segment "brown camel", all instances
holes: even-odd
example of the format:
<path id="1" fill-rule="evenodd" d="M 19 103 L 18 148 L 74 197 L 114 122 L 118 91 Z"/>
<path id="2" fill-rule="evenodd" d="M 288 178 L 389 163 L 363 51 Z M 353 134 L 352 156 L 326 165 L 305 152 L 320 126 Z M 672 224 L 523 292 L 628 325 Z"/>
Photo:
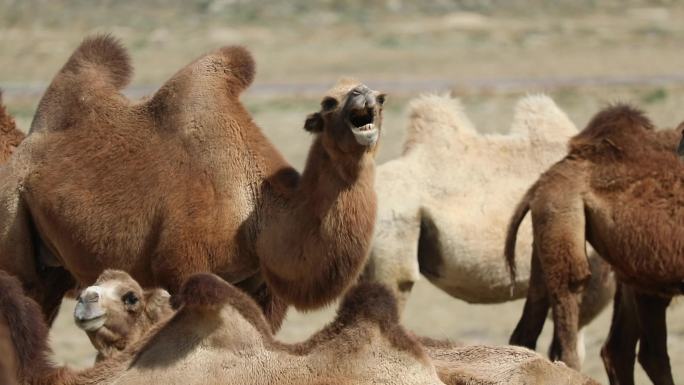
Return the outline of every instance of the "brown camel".
<path id="1" fill-rule="evenodd" d="M 674 150 L 681 134 L 678 130 L 655 131 L 651 122 L 639 111 L 628 106 L 620 105 L 605 110 L 596 115 L 584 130 L 570 141 L 568 155 L 545 172 L 526 194 L 511 219 L 505 252 L 510 268 L 514 274 L 514 257 L 515 233 L 527 210 L 531 212 L 534 237 L 534 254 L 538 259 L 551 300 L 560 358 L 573 368 L 578 366 L 575 348 L 578 319 L 578 296 L 589 275 L 589 269 L 585 251 L 585 240 L 613 267 L 620 282 L 635 287 L 636 294 L 626 294 L 637 303 L 633 308 L 637 315 L 640 344 L 639 361 L 655 384 L 673 384 L 666 347 L 665 310 L 672 296 L 682 293 L 684 276 L 684 229 L 684 166 Z M 611 356 L 615 367 L 624 368 L 630 365 L 614 362 L 625 358 L 625 354 L 613 351 L 615 344 L 608 343 L 603 352 L 604 359 Z M 613 334 L 620 335 L 620 328 L 628 327 L 619 311 L 625 306 L 617 306 L 613 322 Z"/>
<path id="2" fill-rule="evenodd" d="M 133 103 L 118 91 L 127 84 L 131 70 L 126 51 L 112 37 L 86 38 L 56 76 L 40 102 L 28 137 L 7 171 L 0 174 L 0 231 L 0 261 L 13 260 L 5 268 L 20 278 L 31 296 L 38 300 L 50 320 L 65 290 L 73 287 L 72 276 L 79 285 L 91 285 L 105 268 L 127 271 L 144 287 L 161 286 L 176 294 L 182 282 L 193 273 L 211 271 L 251 293 L 261 303 L 273 328 L 278 329 L 289 303 L 301 309 L 313 309 L 333 301 L 354 281 L 366 260 L 375 222 L 374 158 L 382 122 L 383 95 L 356 81 L 340 81 L 323 99 L 320 110 L 307 117 L 304 128 L 314 136 L 305 168 L 301 175 L 290 166 L 259 129 L 239 100 L 240 93 L 254 80 L 254 61 L 246 49 L 227 46 L 201 57 L 176 73 L 152 98 Z"/>
<path id="3" fill-rule="evenodd" d="M 26 136 L 16 126 L 14 118 L 7 112 L 6 108 L 2 102 L 2 93 L 0 90 L 0 164 L 5 163 L 9 158 L 24 138 Z"/>
<path id="4" fill-rule="evenodd" d="M 553 364 L 536 353 L 523 348 L 505 347 L 460 347 L 448 343 L 416 338 L 399 326 L 396 302 L 388 289 L 376 284 L 361 284 L 350 290 L 342 302 L 337 317 L 332 323 L 305 342 L 298 344 L 284 344 L 275 340 L 261 311 L 252 299 L 214 275 L 200 274 L 191 277 L 185 284 L 176 299 L 182 302 L 180 309 L 171 319 L 157 323 L 148 334 L 122 352 L 98 363 L 95 367 L 78 372 L 55 367 L 47 361 L 50 353 L 45 343 L 47 329 L 36 303 L 23 296 L 19 281 L 0 271 L 0 315 L 9 309 L 23 316 L 10 318 L 9 327 L 13 332 L 17 355 L 36 357 L 22 362 L 19 376 L 23 384 L 78 385 L 165 383 L 176 384 L 309 384 L 313 385 L 382 384 L 499 384 L 520 385 L 532 383 L 579 384 L 597 384 L 590 379 L 560 364 Z M 21 317 L 29 318 L 38 323 L 22 322 Z M 22 324 L 31 324 L 32 328 L 24 329 Z M 434 357 L 435 366 L 426 353 Z"/>
<path id="5" fill-rule="evenodd" d="M 94 347 L 98 350 L 97 362 L 123 350 L 133 342 L 139 339 L 149 331 L 157 322 L 161 322 L 172 315 L 173 311 L 169 301 L 170 295 L 166 290 L 160 289 L 143 290 L 138 283 L 123 271 L 111 270 L 105 270 L 93 285 L 83 290 L 78 297 L 74 313 L 74 319 L 77 326 L 85 331 Z"/>

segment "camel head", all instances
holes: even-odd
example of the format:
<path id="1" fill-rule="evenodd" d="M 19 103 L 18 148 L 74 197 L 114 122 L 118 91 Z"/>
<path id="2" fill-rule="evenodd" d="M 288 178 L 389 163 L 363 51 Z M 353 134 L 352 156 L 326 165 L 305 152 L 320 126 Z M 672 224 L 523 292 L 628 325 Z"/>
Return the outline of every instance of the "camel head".
<path id="1" fill-rule="evenodd" d="M 368 87 L 357 81 L 345 79 L 338 82 L 336 86 L 331 89 L 321 102 L 321 110 L 308 116 L 305 123 L 305 130 L 323 136 L 323 143 L 327 151 L 335 153 L 347 153 L 370 152 L 374 151 L 380 135 L 382 122 L 382 110 L 385 99 L 385 95 Z"/>
<path id="2" fill-rule="evenodd" d="M 137 340 L 157 322 L 173 314 L 170 304 L 170 295 L 166 290 L 160 289 L 143 290 L 138 283 L 125 272 L 114 270 L 105 270 L 99 277 L 94 285 L 83 290 L 77 298 L 77 304 L 74 311 L 74 319 L 77 326 L 86 332 L 92 343 L 99 352 L 98 358 L 103 358 L 123 349 L 131 343 Z"/>

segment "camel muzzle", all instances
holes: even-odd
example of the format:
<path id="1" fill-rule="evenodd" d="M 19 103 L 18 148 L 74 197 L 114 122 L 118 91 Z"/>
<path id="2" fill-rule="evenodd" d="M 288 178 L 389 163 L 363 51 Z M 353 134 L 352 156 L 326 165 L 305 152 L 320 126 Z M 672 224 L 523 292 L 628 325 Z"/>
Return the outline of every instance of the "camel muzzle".
<path id="1" fill-rule="evenodd" d="M 102 308 L 99 303 L 101 296 L 101 289 L 95 286 L 86 288 L 79 296 L 74 311 L 74 320 L 77 326 L 83 330 L 88 331 L 96 330 L 104 325 L 106 313 Z"/>
<path id="2" fill-rule="evenodd" d="M 350 111 L 348 118 L 348 122 L 355 139 L 360 145 L 367 146 L 372 146 L 377 142 L 379 135 L 379 130 L 375 123 L 375 110 L 371 107 L 364 107 Z"/>

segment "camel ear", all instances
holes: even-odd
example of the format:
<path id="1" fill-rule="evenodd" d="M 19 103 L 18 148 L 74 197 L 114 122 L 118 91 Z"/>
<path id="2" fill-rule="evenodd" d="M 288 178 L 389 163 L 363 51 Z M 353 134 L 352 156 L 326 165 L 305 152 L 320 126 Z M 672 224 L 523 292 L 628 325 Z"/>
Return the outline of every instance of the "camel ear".
<path id="1" fill-rule="evenodd" d="M 339 103 L 338 100 L 333 97 L 329 96 L 327 96 L 322 100 L 321 105 L 322 111 L 329 111 L 337 107 Z"/>
<path id="2" fill-rule="evenodd" d="M 161 319 L 172 312 L 170 301 L 170 295 L 165 289 L 153 289 L 145 291 L 144 295 L 145 299 L 145 311 L 149 319 L 155 322 Z"/>
<path id="3" fill-rule="evenodd" d="M 324 124 L 323 118 L 320 112 L 315 112 L 317 113 L 310 114 L 307 118 L 304 125 L 305 130 L 309 132 L 316 133 L 322 132 Z"/>

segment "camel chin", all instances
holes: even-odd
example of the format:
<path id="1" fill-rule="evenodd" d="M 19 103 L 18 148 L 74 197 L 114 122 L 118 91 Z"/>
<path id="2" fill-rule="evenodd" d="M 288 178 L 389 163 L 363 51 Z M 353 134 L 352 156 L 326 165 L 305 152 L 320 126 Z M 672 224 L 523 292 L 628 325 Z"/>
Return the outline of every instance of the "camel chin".
<path id="1" fill-rule="evenodd" d="M 85 300 L 80 295 L 74 310 L 74 321 L 77 327 L 87 332 L 92 332 L 101 328 L 105 325 L 107 317 L 107 311 L 101 307 L 98 302 L 94 302 Z"/>
<path id="2" fill-rule="evenodd" d="M 81 319 L 75 318 L 75 322 L 78 327 L 84 331 L 89 332 L 97 331 L 103 327 L 105 323 L 106 319 L 106 314 L 101 314 L 103 315 L 98 316 L 88 319 Z"/>
<path id="3" fill-rule="evenodd" d="M 369 123 L 360 127 L 356 127 L 351 124 L 351 129 L 355 139 L 360 145 L 366 146 L 370 147 L 375 145 L 379 137 L 379 131 L 373 123 Z"/>

